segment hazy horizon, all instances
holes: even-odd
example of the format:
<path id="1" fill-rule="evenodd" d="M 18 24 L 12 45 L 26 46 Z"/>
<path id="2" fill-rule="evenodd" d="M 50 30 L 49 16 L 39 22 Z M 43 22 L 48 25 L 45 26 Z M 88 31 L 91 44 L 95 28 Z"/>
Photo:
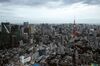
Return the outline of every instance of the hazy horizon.
<path id="1" fill-rule="evenodd" d="M 41 0 L 43 1 L 39 0 L 0 0 L 0 22 L 5 21 L 3 22 L 7 21 L 12 23 L 16 22 L 14 23 L 22 23 L 27 21 L 31 23 L 50 23 L 48 24 L 52 23 L 56 24 L 65 23 L 73 23 L 74 18 L 76 21 L 76 23 L 80 23 L 95 24 L 100 24 L 100 0 Z"/>

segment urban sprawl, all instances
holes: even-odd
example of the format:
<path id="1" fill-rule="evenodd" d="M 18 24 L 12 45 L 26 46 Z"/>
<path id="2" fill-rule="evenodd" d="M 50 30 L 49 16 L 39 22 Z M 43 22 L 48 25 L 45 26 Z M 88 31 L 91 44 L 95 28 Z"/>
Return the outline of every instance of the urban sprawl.
<path id="1" fill-rule="evenodd" d="M 12 24 L 8 22 L 2 22 L 0 26 L 0 66 L 94 66 L 100 66 L 100 25 L 79 24 L 76 24 L 74 20 L 74 24 L 30 24 L 27 22 L 25 22 L 21 25 L 16 24 Z"/>

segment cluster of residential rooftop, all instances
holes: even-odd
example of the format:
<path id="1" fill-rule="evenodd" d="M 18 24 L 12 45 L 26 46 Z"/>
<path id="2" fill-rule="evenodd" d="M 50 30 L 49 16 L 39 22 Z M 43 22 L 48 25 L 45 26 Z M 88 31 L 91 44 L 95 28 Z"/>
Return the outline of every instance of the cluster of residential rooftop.
<path id="1" fill-rule="evenodd" d="M 77 24 L 75 25 L 77 29 L 77 34 L 74 38 L 73 36 L 74 24 L 28 24 L 28 22 L 26 22 L 22 25 L 19 25 L 7 23 L 1 23 L 0 40 L 0 48 L 1 46 L 0 53 L 0 62 L 1 66 L 36 66 L 33 64 L 37 64 L 41 66 L 75 66 L 90 65 L 93 63 L 98 65 L 100 62 L 100 48 L 99 50 L 100 44 L 100 25 L 95 25 L 81 24 Z"/>

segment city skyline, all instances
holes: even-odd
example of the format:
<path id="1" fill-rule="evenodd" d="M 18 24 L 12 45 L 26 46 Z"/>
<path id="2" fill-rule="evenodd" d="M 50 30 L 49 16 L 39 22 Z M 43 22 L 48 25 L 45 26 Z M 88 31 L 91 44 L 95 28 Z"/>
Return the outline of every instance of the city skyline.
<path id="1" fill-rule="evenodd" d="M 8 21 L 12 23 L 22 23 L 24 21 L 29 21 L 31 23 L 73 23 L 74 17 L 74 15 L 77 22 L 78 23 L 82 23 L 95 24 L 99 24 L 100 12 L 99 13 L 100 9 L 100 0 L 41 0 L 43 1 L 39 0 L 0 0 L 0 19 L 1 23 L 3 21 Z"/>

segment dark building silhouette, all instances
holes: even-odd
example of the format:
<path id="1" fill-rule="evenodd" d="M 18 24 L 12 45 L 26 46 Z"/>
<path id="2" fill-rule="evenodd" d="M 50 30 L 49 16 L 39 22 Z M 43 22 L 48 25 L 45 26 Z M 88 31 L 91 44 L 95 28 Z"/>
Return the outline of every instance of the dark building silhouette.
<path id="1" fill-rule="evenodd" d="M 18 26 L 16 25 L 11 26 L 10 23 L 6 22 L 8 23 L 1 23 L 1 27 L 0 38 L 0 49 L 7 49 L 15 47 L 18 47 L 19 42 L 18 44 L 18 42 L 20 37 L 19 33 L 20 34 L 18 30 Z"/>
<path id="2" fill-rule="evenodd" d="M 19 45 L 18 41 L 20 40 L 20 32 L 19 25 L 12 25 L 11 28 L 11 41 L 12 47 L 18 47 Z"/>
<path id="3" fill-rule="evenodd" d="M 1 31 L 4 33 L 10 33 L 10 23 L 9 22 L 5 23 L 2 22 L 1 25 Z"/>

